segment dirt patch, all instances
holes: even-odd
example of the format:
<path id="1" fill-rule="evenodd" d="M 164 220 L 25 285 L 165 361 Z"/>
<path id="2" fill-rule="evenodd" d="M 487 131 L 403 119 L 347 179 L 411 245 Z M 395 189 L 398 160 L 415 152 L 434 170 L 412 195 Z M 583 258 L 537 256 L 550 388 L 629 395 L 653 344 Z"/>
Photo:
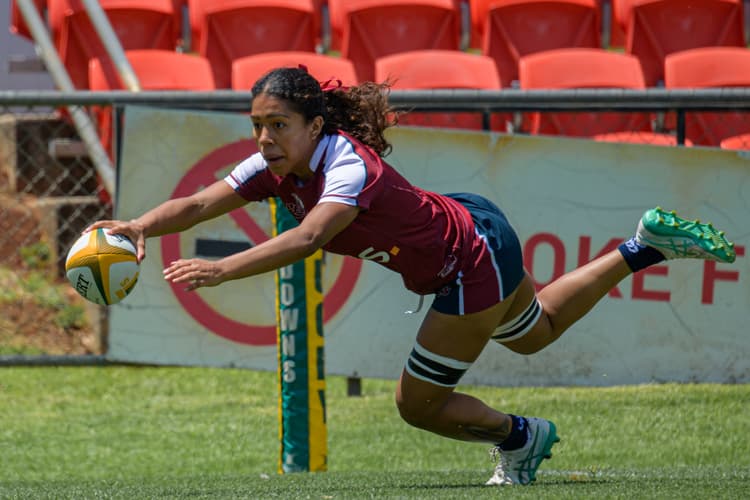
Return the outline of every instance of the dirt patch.
<path id="1" fill-rule="evenodd" d="M 38 211 L 33 208 L 37 198 L 16 196 L 12 197 L 0 193 L 0 234 L 0 263 L 9 267 L 14 267 L 22 265 L 19 250 L 20 248 L 40 242 L 43 238 Z"/>
<path id="2" fill-rule="evenodd" d="M 74 291 L 66 281 L 57 279 L 48 280 L 42 272 L 17 269 L 0 268 L 0 355 L 38 355 L 42 354 L 57 355 L 67 355 L 102 354 L 102 345 L 98 321 L 97 306 L 88 303 Z"/>

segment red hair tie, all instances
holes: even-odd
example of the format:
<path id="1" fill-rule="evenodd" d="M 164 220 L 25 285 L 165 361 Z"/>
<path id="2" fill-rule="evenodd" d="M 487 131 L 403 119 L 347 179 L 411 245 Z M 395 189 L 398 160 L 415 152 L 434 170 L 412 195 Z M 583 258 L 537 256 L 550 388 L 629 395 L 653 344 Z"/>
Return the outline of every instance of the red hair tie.
<path id="1" fill-rule="evenodd" d="M 350 87 L 344 86 L 342 81 L 332 76 L 330 79 L 324 82 L 319 82 L 323 92 L 326 92 L 335 90 L 340 89 L 344 91 L 348 91 Z M 298 69 L 299 69 L 309 74 L 307 66 L 303 64 L 298 64 Z"/>
<path id="2" fill-rule="evenodd" d="M 327 92 L 340 89 L 344 91 L 348 91 L 350 87 L 344 86 L 341 80 L 335 78 L 331 78 L 321 84 L 321 88 L 323 92 Z"/>

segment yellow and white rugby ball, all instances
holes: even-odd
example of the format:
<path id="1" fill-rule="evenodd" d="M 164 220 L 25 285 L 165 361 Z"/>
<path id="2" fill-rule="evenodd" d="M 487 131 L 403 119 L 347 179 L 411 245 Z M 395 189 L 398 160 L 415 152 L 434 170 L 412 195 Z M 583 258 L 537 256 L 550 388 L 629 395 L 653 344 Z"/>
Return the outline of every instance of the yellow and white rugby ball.
<path id="1" fill-rule="evenodd" d="M 136 259 L 136 249 L 130 239 L 120 234 L 108 235 L 104 229 L 97 229 L 82 235 L 69 250 L 66 260 L 65 269 L 68 280 L 78 293 L 88 300 L 100 305 L 110 305 L 120 302 L 132 291 L 137 282 L 139 274 L 139 265 Z"/>

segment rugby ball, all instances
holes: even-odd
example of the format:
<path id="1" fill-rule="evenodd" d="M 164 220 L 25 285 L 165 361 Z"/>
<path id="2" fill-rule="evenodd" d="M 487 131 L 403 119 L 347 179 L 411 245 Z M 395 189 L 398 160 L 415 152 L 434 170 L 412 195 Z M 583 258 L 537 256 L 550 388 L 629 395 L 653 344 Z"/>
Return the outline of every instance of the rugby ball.
<path id="1" fill-rule="evenodd" d="M 136 259 L 136 249 L 132 241 L 123 235 L 108 235 L 105 229 L 96 229 L 82 235 L 71 247 L 66 258 L 65 267 L 67 279 L 79 294 L 91 302 L 101 305 L 110 305 L 120 302 L 132 291 L 137 282 L 139 274 L 139 265 Z"/>

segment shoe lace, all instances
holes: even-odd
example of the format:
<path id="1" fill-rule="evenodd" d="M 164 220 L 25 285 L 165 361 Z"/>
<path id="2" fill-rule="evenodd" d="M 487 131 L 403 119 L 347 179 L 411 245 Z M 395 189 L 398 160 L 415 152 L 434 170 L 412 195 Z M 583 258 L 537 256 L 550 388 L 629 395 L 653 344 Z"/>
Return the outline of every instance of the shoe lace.
<path id="1" fill-rule="evenodd" d="M 510 459 L 507 455 L 502 453 L 502 451 L 499 446 L 495 446 L 489 450 L 490 457 L 491 461 L 496 462 L 495 471 L 495 475 L 500 475 L 505 478 L 507 477 L 507 471 L 511 470 L 510 465 Z"/>

